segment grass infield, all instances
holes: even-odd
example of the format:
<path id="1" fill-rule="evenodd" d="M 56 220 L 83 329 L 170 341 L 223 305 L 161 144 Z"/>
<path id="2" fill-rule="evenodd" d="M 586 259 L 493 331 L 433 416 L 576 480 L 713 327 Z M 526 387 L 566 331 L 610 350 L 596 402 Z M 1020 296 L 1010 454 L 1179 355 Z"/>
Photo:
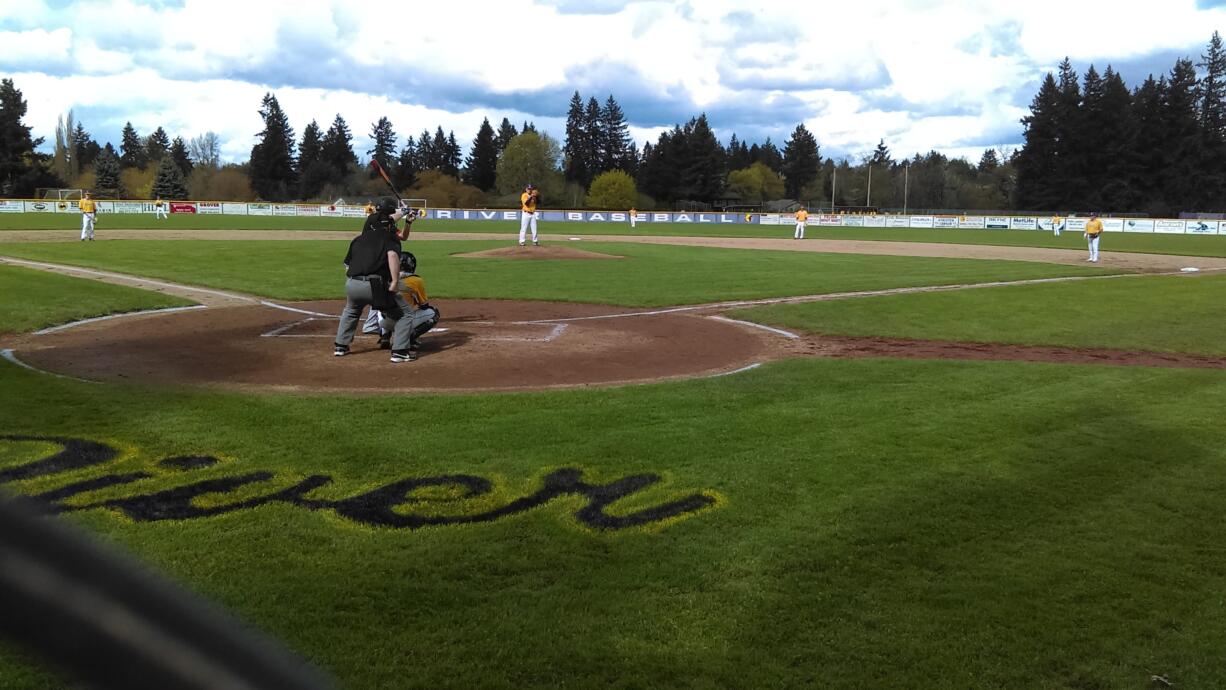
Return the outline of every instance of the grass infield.
<path id="1" fill-rule="evenodd" d="M 93 317 L 125 312 L 189 305 L 194 302 L 168 295 L 12 266 L 0 266 L 0 333 L 12 333 L 32 331 L 47 326 Z"/>
<path id="2" fill-rule="evenodd" d="M 1058 238 L 1044 231 L 947 229 L 835 228 L 814 226 L 807 229 L 806 236 L 813 239 L 898 241 L 1085 249 L 1085 241 L 1080 233 L 1067 232 Z M 361 226 L 361 219 L 191 215 L 176 215 L 162 222 L 149 215 L 124 214 L 102 214 L 97 231 L 104 236 L 106 229 L 293 230 L 358 231 Z M 633 229 L 622 223 L 543 222 L 538 225 L 542 233 L 590 236 L 611 235 L 748 237 L 791 238 L 793 226 L 765 226 L 750 224 L 716 224 L 640 223 Z M 1145 233 L 1108 233 L 1102 241 L 1103 252 L 1135 252 L 1198 256 L 1226 256 L 1226 237 Z M 414 224 L 414 233 L 448 232 L 491 233 L 517 235 L 519 227 L 516 221 L 424 220 Z M 79 230 L 79 216 L 67 214 L 0 214 L 0 230 Z"/>
<path id="3" fill-rule="evenodd" d="M 460 258 L 453 255 L 506 245 L 489 241 L 410 242 L 431 295 L 446 298 L 490 297 L 603 303 L 630 306 L 654 306 L 897 287 L 1105 274 L 1103 269 L 1038 263 L 682 247 L 625 243 L 583 243 L 586 250 L 625 257 L 617 260 L 573 260 L 541 261 Z M 130 241 L 121 242 L 0 244 L 0 255 L 92 267 L 285 299 L 335 298 L 342 294 L 345 241 Z"/>
<path id="4" fill-rule="evenodd" d="M 1221 326 L 1226 320 L 1226 276 L 1151 276 L 1060 284 L 1027 285 L 954 292 L 885 296 L 858 300 L 759 307 L 735 312 L 738 318 L 825 334 L 1024 344 L 1226 355 L 1226 342 L 1221 337 Z"/>
<path id="5" fill-rule="evenodd" d="M 830 677 L 849 687 L 1141 687 L 1156 673 L 1183 687 L 1222 687 L 1226 575 L 1220 542 L 1226 433 L 1217 421 L 1226 401 L 1226 376 L 1216 372 L 980 363 L 806 360 L 780 363 L 729 378 L 608 390 L 461 397 L 418 397 L 397 403 L 339 397 L 255 396 L 91 386 L 47 378 L 0 362 L 5 398 L 23 405 L 0 405 L 0 429 L 9 434 L 59 434 L 111 443 L 122 456 L 106 467 L 13 483 L 8 488 L 30 495 L 109 472 L 144 470 L 155 477 L 70 498 L 75 506 L 155 492 L 202 479 L 268 470 L 271 480 L 196 500 L 213 508 L 273 492 L 318 472 L 335 479 L 315 496 L 340 499 L 400 478 L 463 473 L 490 479 L 496 504 L 530 492 L 547 472 L 566 465 L 605 482 L 639 472 L 660 473 L 666 481 L 629 507 L 696 490 L 720 496 L 720 505 L 658 529 L 605 532 L 584 528 L 570 516 L 585 503 L 572 497 L 489 523 L 408 530 L 364 527 L 325 512 L 278 504 L 182 521 L 137 522 L 104 508 L 72 513 L 68 517 L 271 633 L 339 678 L 343 687 L 767 687 L 808 685 Z M 395 510 L 403 514 L 460 514 L 489 507 L 451 492 L 423 489 Z M 0 652 L 0 685 L 28 688 L 61 686 L 12 652 Z M 201 454 L 221 458 L 219 467 L 186 473 L 156 466 L 160 457 Z M 0 469 L 46 455 L 41 444 L 0 442 Z"/>

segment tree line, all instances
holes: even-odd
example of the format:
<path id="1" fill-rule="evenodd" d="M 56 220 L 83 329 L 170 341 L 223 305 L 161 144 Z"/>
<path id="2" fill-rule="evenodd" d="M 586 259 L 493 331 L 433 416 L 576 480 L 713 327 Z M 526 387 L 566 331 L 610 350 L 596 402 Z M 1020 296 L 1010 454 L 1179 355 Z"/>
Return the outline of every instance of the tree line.
<path id="1" fill-rule="evenodd" d="M 526 120 L 518 128 L 504 117 L 496 129 L 486 117 L 468 147 L 440 126 L 401 139 L 387 116 L 371 124 L 371 148 L 359 159 L 349 124 L 340 113 L 325 128 L 313 119 L 298 137 L 274 93 L 265 94 L 258 111 L 264 125 L 246 163 L 221 165 L 219 140 L 213 132 L 186 140 L 159 127 L 144 137 L 127 122 L 117 152 L 110 143 L 99 145 L 70 113 L 57 124 L 54 153 L 42 155 L 23 120 L 27 106 L 11 79 L 0 80 L 0 195 L 26 196 L 37 187 L 68 186 L 91 188 L 102 197 L 125 195 L 207 199 L 320 200 L 383 194 L 385 184 L 362 162 L 377 159 L 406 196 L 428 199 L 433 206 L 514 206 L 524 183 L 537 184 L 547 205 L 598 208 L 752 208 L 771 200 L 795 200 L 812 208 L 857 208 L 1069 211 L 1108 210 L 1169 214 L 1182 210 L 1226 210 L 1226 52 L 1216 31 L 1199 62 L 1179 59 L 1168 75 L 1151 76 L 1131 91 L 1111 65 L 1100 75 L 1092 64 L 1080 78 L 1067 58 L 1044 79 L 1023 123 L 1025 144 L 1018 150 L 987 149 L 976 164 L 933 151 L 895 160 L 884 140 L 858 160 L 823 158 L 815 135 L 799 123 L 780 149 L 771 139 L 751 144 L 733 133 L 725 146 L 715 135 L 704 113 L 676 125 L 639 149 L 630 135 L 625 114 L 612 94 L 602 101 L 574 92 L 568 107 L 564 140 L 559 143 Z"/>

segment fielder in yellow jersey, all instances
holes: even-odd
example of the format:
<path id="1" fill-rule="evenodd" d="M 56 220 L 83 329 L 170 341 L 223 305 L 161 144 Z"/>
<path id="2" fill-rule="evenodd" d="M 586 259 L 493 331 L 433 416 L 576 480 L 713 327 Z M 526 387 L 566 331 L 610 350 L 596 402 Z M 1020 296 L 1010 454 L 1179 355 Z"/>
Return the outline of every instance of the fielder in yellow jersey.
<path id="1" fill-rule="evenodd" d="M 401 255 L 401 270 L 400 275 L 401 293 L 410 308 L 403 317 L 409 319 L 411 336 L 408 360 L 415 360 L 420 349 L 420 337 L 436 326 L 440 318 L 439 310 L 429 304 L 423 279 L 416 274 L 417 261 L 413 253 L 405 251 Z"/>
<path id="2" fill-rule="evenodd" d="M 803 239 L 808 216 L 807 209 L 801 208 L 795 213 L 796 223 L 794 235 L 794 239 Z"/>
<path id="3" fill-rule="evenodd" d="M 88 240 L 93 242 L 95 235 L 96 203 L 91 198 L 89 193 L 85 192 L 79 204 L 79 208 L 82 214 L 82 227 L 80 240 L 84 241 Z"/>
<path id="4" fill-rule="evenodd" d="M 519 246 L 525 246 L 526 233 L 530 225 L 533 245 L 539 246 L 537 224 L 537 207 L 539 199 L 539 191 L 531 184 L 527 184 L 524 191 L 521 195 L 521 227 L 519 237 Z"/>
<path id="5" fill-rule="evenodd" d="M 1097 213 L 1093 213 L 1090 220 L 1086 223 L 1085 230 L 1085 237 L 1088 241 L 1090 256 L 1086 261 L 1093 262 L 1099 262 L 1099 240 L 1103 230 L 1103 223 L 1099 218 Z"/>

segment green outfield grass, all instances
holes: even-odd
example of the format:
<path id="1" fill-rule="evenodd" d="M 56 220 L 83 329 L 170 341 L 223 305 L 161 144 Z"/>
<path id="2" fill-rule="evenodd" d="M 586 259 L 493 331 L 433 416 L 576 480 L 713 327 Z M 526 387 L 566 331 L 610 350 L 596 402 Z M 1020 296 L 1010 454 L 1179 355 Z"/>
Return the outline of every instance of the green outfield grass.
<path id="1" fill-rule="evenodd" d="M 607 390 L 393 400 L 154 391 L 128 386 L 94 386 L 50 378 L 0 362 L 1 397 L 0 434 L 59 434 L 111 443 L 124 454 L 109 466 L 8 484 L 17 493 L 34 494 L 114 471 L 146 470 L 155 477 L 71 498 L 77 506 L 264 469 L 272 480 L 197 502 L 214 508 L 281 489 L 317 472 L 334 477 L 315 497 L 337 500 L 401 478 L 463 473 L 489 478 L 497 505 L 533 490 L 551 469 L 577 466 L 591 480 L 609 481 L 639 472 L 662 473 L 666 483 L 629 503 L 636 507 L 699 490 L 719 497 L 720 505 L 652 530 L 594 531 L 571 517 L 585 502 L 571 497 L 491 523 L 406 530 L 370 527 L 284 504 L 185 521 L 137 522 L 102 508 L 67 517 L 274 635 L 352 688 L 595 687 L 1148 687 L 1151 675 L 1165 675 L 1178 687 L 1222 687 L 1226 679 L 1219 652 L 1226 643 L 1226 560 L 1222 548 L 1226 375 L 1216 372 L 986 363 L 803 360 L 780 363 L 728 378 Z M 490 507 L 444 490 L 420 490 L 400 514 L 455 515 Z M 62 688 L 11 650 L 0 652 L 0 687 Z M 160 457 L 202 454 L 220 457 L 222 466 L 190 473 L 156 467 Z M 0 442 L 0 469 L 46 456 L 44 444 Z"/>
<path id="2" fill-rule="evenodd" d="M 1105 274 L 1105 269 L 1035 263 L 701 248 L 623 243 L 583 243 L 583 249 L 626 257 L 618 260 L 579 260 L 538 261 L 460 258 L 452 255 L 505 246 L 491 241 L 441 241 L 410 243 L 432 296 L 455 298 L 490 297 L 512 299 L 560 300 L 638 306 L 653 306 L 921 285 L 955 284 L 1001 280 Z M 345 241 L 199 241 L 127 241 L 121 242 L 0 244 L 0 254 L 111 270 L 286 299 L 338 298 L 343 292 L 343 259 L 347 245 Z"/>
<path id="3" fill-rule="evenodd" d="M 1046 231 L 938 229 L 836 228 L 814 226 L 807 229 L 808 239 L 901 241 L 1085 249 L 1081 233 L 1065 232 L 1058 239 Z M 105 236 L 105 229 L 296 230 L 357 231 L 361 226 L 361 219 L 312 218 L 248 216 L 178 215 L 164 221 L 155 220 L 152 215 L 128 214 L 102 214 L 97 231 Z M 543 222 L 538 225 L 542 233 L 590 236 L 605 235 L 752 237 L 791 238 L 792 226 L 763 226 L 752 224 L 714 224 L 640 223 L 633 230 L 623 223 Z M 1103 251 L 1155 253 L 1195 256 L 1226 256 L 1226 237 L 1211 236 L 1127 233 L 1108 233 L 1101 242 Z M 424 220 L 414 224 L 414 232 L 426 233 L 437 232 L 499 233 L 516 236 L 519 228 L 516 221 Z M 79 217 L 71 214 L 0 214 L 0 230 L 35 230 L 50 229 L 79 230 Z"/>
<path id="4" fill-rule="evenodd" d="M 739 318 L 826 334 L 1047 345 L 1226 355 L 1226 340 L 1222 336 L 1222 324 L 1226 322 L 1226 275 L 1190 277 L 1178 276 L 1129 277 L 1116 280 L 1017 286 L 952 292 L 887 296 L 864 299 L 762 307 L 735 312 Z"/>
<path id="5" fill-rule="evenodd" d="M 91 317 L 124 312 L 189 305 L 193 302 L 168 295 L 12 266 L 0 266 L 0 333 L 16 333 L 36 330 L 43 327 Z"/>

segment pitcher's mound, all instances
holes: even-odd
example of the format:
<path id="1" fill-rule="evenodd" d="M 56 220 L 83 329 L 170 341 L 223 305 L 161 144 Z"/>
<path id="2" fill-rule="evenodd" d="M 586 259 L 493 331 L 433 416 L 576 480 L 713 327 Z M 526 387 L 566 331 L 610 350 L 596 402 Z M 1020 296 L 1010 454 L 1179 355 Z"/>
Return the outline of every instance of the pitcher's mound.
<path id="1" fill-rule="evenodd" d="M 600 259 L 620 259 L 625 257 L 571 248 L 564 246 L 513 246 L 455 255 L 464 258 L 489 258 L 546 260 L 571 259 L 587 260 Z"/>

